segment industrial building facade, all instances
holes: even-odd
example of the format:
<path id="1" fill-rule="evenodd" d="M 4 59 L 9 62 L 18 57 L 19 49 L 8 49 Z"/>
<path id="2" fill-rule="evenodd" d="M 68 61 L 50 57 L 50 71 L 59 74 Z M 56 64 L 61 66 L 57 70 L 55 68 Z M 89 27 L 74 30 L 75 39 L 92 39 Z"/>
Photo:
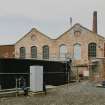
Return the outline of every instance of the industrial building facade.
<path id="1" fill-rule="evenodd" d="M 89 71 L 89 67 L 90 61 L 92 58 L 96 58 L 105 57 L 105 38 L 97 34 L 97 12 L 94 12 L 93 17 L 93 29 L 92 31 L 84 27 L 78 23 L 72 26 L 72 27 L 57 38 L 56 39 L 52 39 L 41 32 L 34 28 L 31 29 L 27 34 L 14 44 L 14 52 L 13 50 L 15 58 L 24 59 L 34 59 L 39 60 L 58 61 L 64 61 L 64 62 L 71 59 L 74 68 L 78 69 L 78 73 L 82 73 L 82 75 L 84 71 Z"/>
<path id="2" fill-rule="evenodd" d="M 29 58 L 41 60 L 61 61 L 65 61 L 68 59 L 72 59 L 72 61 L 73 65 L 78 67 L 80 73 L 83 73 L 83 71 L 87 71 L 88 70 L 89 62 L 90 58 L 103 57 L 104 57 L 104 48 L 105 38 L 104 38 L 96 33 L 84 27 L 79 24 L 75 24 L 73 27 L 64 33 L 59 37 L 56 39 L 52 39 L 43 34 L 34 28 L 15 44 L 15 57 L 17 58 L 21 58 L 21 59 L 25 58 Z"/>

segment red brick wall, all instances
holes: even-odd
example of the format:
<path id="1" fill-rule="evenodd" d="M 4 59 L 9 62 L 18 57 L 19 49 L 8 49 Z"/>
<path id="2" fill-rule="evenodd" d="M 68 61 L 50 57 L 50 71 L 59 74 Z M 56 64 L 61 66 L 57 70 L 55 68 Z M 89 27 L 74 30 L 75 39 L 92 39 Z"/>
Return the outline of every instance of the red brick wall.
<path id="1" fill-rule="evenodd" d="M 104 58 L 105 56 L 105 42 L 104 44 Z"/>
<path id="2" fill-rule="evenodd" d="M 14 45 L 0 45 L 0 58 L 14 58 L 14 52 L 15 48 L 14 50 Z"/>

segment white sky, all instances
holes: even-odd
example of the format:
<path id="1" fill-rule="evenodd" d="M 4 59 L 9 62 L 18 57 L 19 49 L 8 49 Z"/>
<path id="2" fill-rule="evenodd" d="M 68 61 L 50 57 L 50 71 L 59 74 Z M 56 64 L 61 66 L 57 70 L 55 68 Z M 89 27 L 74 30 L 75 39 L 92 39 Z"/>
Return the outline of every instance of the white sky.
<path id="1" fill-rule="evenodd" d="M 98 33 L 105 37 L 105 0 L 0 0 L 0 44 L 11 44 L 16 42 L 17 41 L 29 31 L 34 27 L 36 28 L 43 33 L 53 38 L 57 37 L 70 28 L 69 21 L 69 17 L 72 17 L 73 21 L 73 24 L 77 23 L 77 22 L 86 27 L 89 29 L 92 29 L 92 22 L 93 16 L 92 18 L 93 12 L 95 9 L 98 13 Z"/>

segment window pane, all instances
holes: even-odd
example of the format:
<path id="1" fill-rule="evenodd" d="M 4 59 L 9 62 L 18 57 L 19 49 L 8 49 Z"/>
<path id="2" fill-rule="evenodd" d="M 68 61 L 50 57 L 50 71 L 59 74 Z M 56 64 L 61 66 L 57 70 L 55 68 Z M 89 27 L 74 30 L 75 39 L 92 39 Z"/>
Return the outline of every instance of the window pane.
<path id="1" fill-rule="evenodd" d="M 90 43 L 88 46 L 88 57 L 96 57 L 96 43 Z"/>
<path id="2" fill-rule="evenodd" d="M 81 59 L 81 45 L 80 44 L 76 44 L 75 46 L 74 44 L 74 59 L 78 60 Z"/>
<path id="3" fill-rule="evenodd" d="M 43 49 L 43 59 L 49 59 L 49 47 L 48 46 L 44 46 Z"/>
<path id="4" fill-rule="evenodd" d="M 21 47 L 20 50 L 20 58 L 25 58 L 25 47 Z"/>
<path id="5" fill-rule="evenodd" d="M 61 45 L 60 48 L 60 58 L 64 58 L 65 59 L 67 53 L 67 49 L 66 45 Z"/>
<path id="6" fill-rule="evenodd" d="M 31 57 L 33 58 L 37 58 L 37 47 L 36 46 L 32 46 L 31 49 Z"/>

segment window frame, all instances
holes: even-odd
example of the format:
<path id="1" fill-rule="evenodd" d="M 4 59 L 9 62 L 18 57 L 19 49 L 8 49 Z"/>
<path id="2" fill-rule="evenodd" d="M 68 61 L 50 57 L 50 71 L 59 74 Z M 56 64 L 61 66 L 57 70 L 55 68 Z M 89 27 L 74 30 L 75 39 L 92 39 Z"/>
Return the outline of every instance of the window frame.
<path id="1" fill-rule="evenodd" d="M 98 56 L 97 55 L 97 44 L 93 42 L 92 42 L 88 44 L 88 56 L 89 58 L 94 57 Z"/>
<path id="2" fill-rule="evenodd" d="M 35 46 L 31 46 L 31 58 L 37 58 L 37 47 Z M 33 50 L 33 48 L 34 48 L 34 49 Z"/>
<path id="3" fill-rule="evenodd" d="M 44 45 L 43 48 L 43 59 L 49 59 L 49 46 L 48 45 Z M 46 56 L 46 54 L 47 54 L 47 55 Z"/>
<path id="4" fill-rule="evenodd" d="M 20 58 L 23 59 L 26 57 L 26 51 L 25 47 L 20 47 Z"/>
<path id="5" fill-rule="evenodd" d="M 80 60 L 81 59 L 81 44 L 79 43 L 74 44 L 74 58 L 75 60 Z M 78 48 L 79 48 L 79 51 L 77 52 Z M 78 47 L 79 46 L 79 47 Z"/>
<path id="6" fill-rule="evenodd" d="M 61 59 L 65 59 L 66 57 L 66 55 L 68 51 L 67 50 L 67 46 L 65 44 L 61 44 L 59 47 L 59 56 Z M 65 51 L 62 52 L 64 53 L 61 52 L 62 50 L 61 51 L 62 47 L 65 47 Z"/>

